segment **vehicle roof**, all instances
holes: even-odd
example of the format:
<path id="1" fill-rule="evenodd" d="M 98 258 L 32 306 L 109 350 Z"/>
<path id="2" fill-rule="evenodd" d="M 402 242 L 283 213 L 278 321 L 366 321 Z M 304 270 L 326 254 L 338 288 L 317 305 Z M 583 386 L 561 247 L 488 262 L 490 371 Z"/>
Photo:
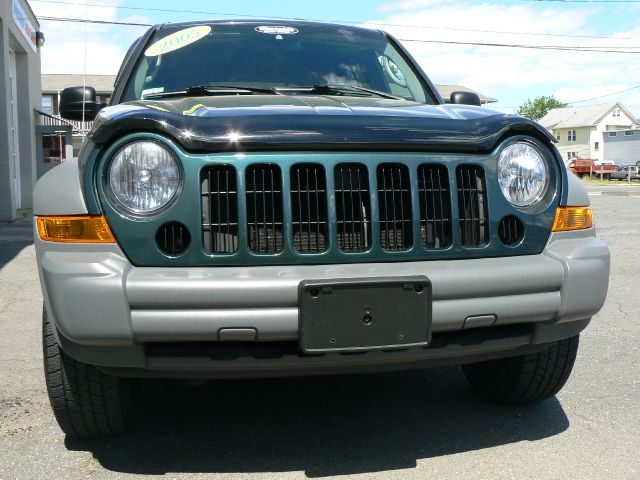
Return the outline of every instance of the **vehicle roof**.
<path id="1" fill-rule="evenodd" d="M 358 31 L 381 31 L 377 29 L 361 27 L 357 26 L 318 21 L 287 19 L 248 19 L 244 19 L 223 19 L 201 20 L 160 24 L 156 26 L 160 29 L 167 28 L 182 27 L 186 28 L 192 26 L 218 24 L 267 25 L 292 26 L 301 26 L 305 25 L 330 27 Z"/>

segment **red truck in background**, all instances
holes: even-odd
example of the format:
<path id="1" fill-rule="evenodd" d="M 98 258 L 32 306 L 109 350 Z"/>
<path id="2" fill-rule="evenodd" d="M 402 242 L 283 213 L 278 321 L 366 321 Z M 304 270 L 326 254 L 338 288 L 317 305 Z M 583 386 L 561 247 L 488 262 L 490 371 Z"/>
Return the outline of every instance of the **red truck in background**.
<path id="1" fill-rule="evenodd" d="M 590 177 L 588 176 L 599 177 L 605 179 L 610 179 L 611 173 L 615 170 L 615 166 L 611 163 L 598 163 L 591 159 L 571 159 L 568 164 L 568 170 L 580 177 Z"/>

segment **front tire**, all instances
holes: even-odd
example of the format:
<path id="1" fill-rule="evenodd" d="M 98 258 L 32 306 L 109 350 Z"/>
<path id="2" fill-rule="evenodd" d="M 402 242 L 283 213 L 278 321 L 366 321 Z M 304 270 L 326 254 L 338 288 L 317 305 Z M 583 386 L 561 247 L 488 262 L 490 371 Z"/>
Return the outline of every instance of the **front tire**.
<path id="1" fill-rule="evenodd" d="M 483 398 L 494 403 L 505 405 L 520 405 L 538 402 L 553 396 L 559 392 L 568 379 L 574 365 L 579 343 L 579 335 L 559 341 L 547 349 L 533 354 L 488 361 L 463 366 L 464 373 L 473 390 Z"/>
<path id="2" fill-rule="evenodd" d="M 44 310 L 43 320 L 44 369 L 48 395 L 55 417 L 60 427 L 66 435 L 78 437 L 94 437 L 120 434 L 126 431 L 133 417 L 133 406 L 130 380 L 114 377 L 103 373 L 93 366 L 74 360 L 62 351 L 53 335 L 53 328 Z"/>

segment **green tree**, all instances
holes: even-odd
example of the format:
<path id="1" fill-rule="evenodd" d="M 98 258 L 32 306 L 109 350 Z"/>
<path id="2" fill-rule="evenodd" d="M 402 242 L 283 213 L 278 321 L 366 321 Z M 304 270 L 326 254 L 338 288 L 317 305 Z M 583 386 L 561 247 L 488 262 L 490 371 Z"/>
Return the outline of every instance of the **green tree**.
<path id="1" fill-rule="evenodd" d="M 520 106 L 516 111 L 517 114 L 536 121 L 543 117 L 549 111 L 556 108 L 562 108 L 568 105 L 558 100 L 553 96 L 542 96 L 534 98 L 533 100 L 529 99 Z"/>

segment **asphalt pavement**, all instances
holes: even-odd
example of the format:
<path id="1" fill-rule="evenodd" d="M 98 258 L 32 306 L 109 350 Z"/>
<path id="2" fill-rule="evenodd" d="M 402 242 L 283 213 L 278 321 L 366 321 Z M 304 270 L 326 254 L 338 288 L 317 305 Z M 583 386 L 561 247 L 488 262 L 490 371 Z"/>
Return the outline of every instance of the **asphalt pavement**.
<path id="1" fill-rule="evenodd" d="M 589 187 L 599 236 L 608 243 L 613 253 L 610 291 L 606 305 L 582 335 L 576 366 L 565 388 L 555 397 L 538 405 L 512 408 L 491 406 L 473 396 L 458 368 L 387 374 L 243 381 L 219 381 L 189 389 L 159 382 L 147 384 L 142 393 L 143 404 L 138 423 L 130 434 L 117 438 L 87 441 L 64 438 L 50 411 L 44 385 L 40 332 L 41 298 L 29 221 L 0 225 L 0 480 L 17 479 L 209 478 L 220 479 L 293 479 L 343 476 L 356 479 L 640 479 L 640 324 L 637 312 L 640 305 L 640 251 L 640 196 L 629 194 L 606 195 L 603 188 Z"/>

